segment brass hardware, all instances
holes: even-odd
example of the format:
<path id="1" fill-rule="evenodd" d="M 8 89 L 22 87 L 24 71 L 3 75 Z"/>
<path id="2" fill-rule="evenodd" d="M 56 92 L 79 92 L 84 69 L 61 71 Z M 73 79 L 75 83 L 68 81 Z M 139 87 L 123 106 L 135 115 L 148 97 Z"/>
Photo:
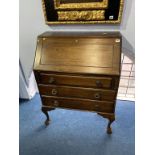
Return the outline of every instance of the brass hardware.
<path id="1" fill-rule="evenodd" d="M 49 83 L 53 83 L 55 80 L 52 76 L 49 80 Z"/>
<path id="2" fill-rule="evenodd" d="M 54 100 L 53 104 L 55 107 L 59 106 L 59 102 L 56 100 Z"/>
<path id="3" fill-rule="evenodd" d="M 76 43 L 78 43 L 78 40 L 75 40 Z"/>
<path id="4" fill-rule="evenodd" d="M 102 86 L 102 82 L 99 80 L 97 80 L 96 83 L 97 86 L 100 87 Z"/>
<path id="5" fill-rule="evenodd" d="M 118 43 L 120 42 L 120 39 L 115 39 L 115 42 Z"/>
<path id="6" fill-rule="evenodd" d="M 98 93 L 95 93 L 94 95 L 95 99 L 100 99 L 101 97 L 102 96 Z"/>
<path id="7" fill-rule="evenodd" d="M 45 38 L 43 38 L 43 41 L 47 39 Z"/>
<path id="8" fill-rule="evenodd" d="M 52 89 L 52 95 L 57 95 L 57 93 L 58 93 L 56 89 Z"/>

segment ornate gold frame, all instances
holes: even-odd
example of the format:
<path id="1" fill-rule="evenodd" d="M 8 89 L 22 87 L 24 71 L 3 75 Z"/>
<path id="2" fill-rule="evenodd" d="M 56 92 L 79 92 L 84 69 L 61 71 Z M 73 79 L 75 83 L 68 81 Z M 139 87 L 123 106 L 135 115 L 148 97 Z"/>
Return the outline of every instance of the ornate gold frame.
<path id="1" fill-rule="evenodd" d="M 47 21 L 47 17 L 45 9 L 45 5 L 44 0 L 42 0 L 42 6 L 44 14 L 45 22 L 47 25 L 51 25 L 51 24 L 55 25 L 62 24 L 120 24 L 121 22 L 123 10 L 124 2 L 124 0 L 120 0 L 120 4 L 119 11 L 118 19 L 116 20 L 112 20 L 104 21 L 106 20 L 102 21 L 57 21 L 51 22 Z"/>
<path id="2" fill-rule="evenodd" d="M 92 9 L 104 9 L 108 7 L 108 0 L 104 0 L 101 2 L 86 3 L 72 3 L 64 4 L 60 4 L 60 0 L 54 0 L 54 5 L 56 10 L 69 10 L 67 9 L 71 10 L 72 8 L 72 10 L 79 9 L 77 10 L 82 9 L 89 9 L 87 8 Z"/>

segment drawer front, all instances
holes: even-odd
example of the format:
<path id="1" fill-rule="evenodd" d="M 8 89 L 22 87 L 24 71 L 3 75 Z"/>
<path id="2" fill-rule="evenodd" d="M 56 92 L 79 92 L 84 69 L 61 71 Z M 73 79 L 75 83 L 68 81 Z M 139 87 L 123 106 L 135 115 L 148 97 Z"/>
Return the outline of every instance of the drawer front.
<path id="1" fill-rule="evenodd" d="M 42 96 L 42 100 L 43 106 L 47 106 L 57 108 L 57 107 L 71 109 L 76 109 L 92 111 L 102 112 L 109 113 L 113 113 L 114 111 L 114 102 L 110 102 L 106 101 L 107 102 L 101 101 L 96 101 L 80 99 L 65 98 L 61 97 L 57 98 L 59 97 L 52 97 Z"/>
<path id="2" fill-rule="evenodd" d="M 112 78 L 110 77 L 96 77 L 80 76 L 70 76 L 64 75 L 48 74 L 40 73 L 39 78 L 39 83 L 44 84 L 48 84 L 61 85 L 78 86 L 89 87 L 102 88 L 106 88 L 110 89 L 112 86 Z"/>
<path id="3" fill-rule="evenodd" d="M 45 85 L 39 85 L 39 90 L 42 96 L 43 95 L 51 96 L 68 97 L 79 98 L 95 100 L 105 100 L 114 101 L 116 96 L 116 92 L 111 90 L 94 89 L 88 88 L 72 87 L 67 86 L 63 86 L 47 85 L 49 86 Z"/>

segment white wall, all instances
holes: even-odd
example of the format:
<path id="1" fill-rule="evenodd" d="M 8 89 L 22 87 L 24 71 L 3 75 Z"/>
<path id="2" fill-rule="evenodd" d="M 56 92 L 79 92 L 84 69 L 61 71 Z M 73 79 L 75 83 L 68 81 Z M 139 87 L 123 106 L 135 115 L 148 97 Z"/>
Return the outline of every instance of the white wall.
<path id="1" fill-rule="evenodd" d="M 134 27 L 135 23 L 135 0 L 125 0 L 125 4 L 124 8 L 122 24 L 120 26 L 116 25 L 113 26 L 109 25 L 67 25 L 57 26 L 59 25 L 49 26 L 45 25 L 43 13 L 41 4 L 41 0 L 20 0 L 20 37 L 20 46 L 19 53 L 21 62 L 26 79 L 27 85 L 29 82 L 29 80 L 32 70 L 33 63 L 36 45 L 36 40 L 37 36 L 45 31 L 112 31 L 119 30 L 122 32 L 123 36 L 123 49 L 127 51 L 128 52 L 134 52 L 135 44 L 135 36 L 134 38 L 135 31 Z"/>
<path id="2" fill-rule="evenodd" d="M 29 99 L 29 95 L 26 85 L 24 77 L 21 66 L 20 65 L 19 63 L 19 98 L 24 98 Z"/>

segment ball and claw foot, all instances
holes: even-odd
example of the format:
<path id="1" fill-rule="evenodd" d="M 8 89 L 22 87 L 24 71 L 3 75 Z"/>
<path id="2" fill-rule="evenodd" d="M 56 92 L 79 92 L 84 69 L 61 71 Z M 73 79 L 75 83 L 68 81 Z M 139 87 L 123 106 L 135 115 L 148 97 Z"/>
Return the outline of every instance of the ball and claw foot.
<path id="1" fill-rule="evenodd" d="M 45 124 L 47 127 L 50 123 L 50 119 L 48 113 L 45 109 L 42 108 L 42 112 L 45 114 L 46 118 Z"/>
<path id="2" fill-rule="evenodd" d="M 46 120 L 45 123 L 46 127 L 47 126 L 50 124 L 50 120 Z"/>
<path id="3" fill-rule="evenodd" d="M 109 128 L 107 128 L 107 134 L 112 134 L 112 130 L 111 127 Z"/>
<path id="4" fill-rule="evenodd" d="M 110 118 L 107 126 L 107 134 L 112 134 L 112 130 L 111 125 L 114 120 L 114 118 L 111 119 Z"/>

